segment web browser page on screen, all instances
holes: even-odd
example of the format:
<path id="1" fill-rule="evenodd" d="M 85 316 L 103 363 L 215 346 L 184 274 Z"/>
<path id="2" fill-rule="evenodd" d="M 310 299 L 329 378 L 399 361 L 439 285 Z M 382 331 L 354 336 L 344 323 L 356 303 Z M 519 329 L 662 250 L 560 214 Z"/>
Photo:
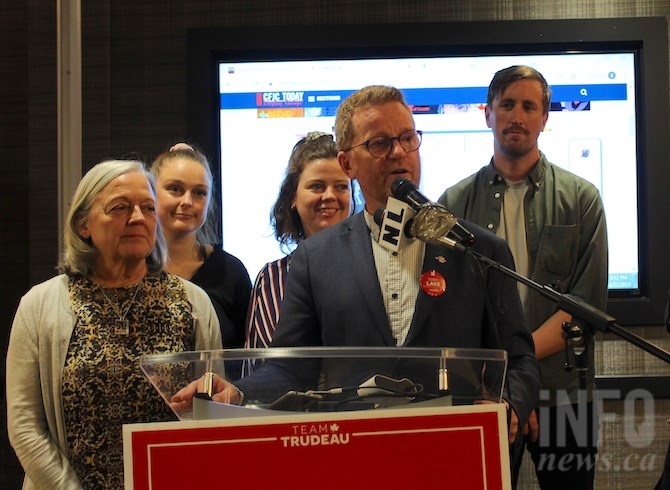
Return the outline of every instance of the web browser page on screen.
<path id="1" fill-rule="evenodd" d="M 467 57 L 225 63 L 219 65 L 222 223 L 224 249 L 242 259 L 253 278 L 265 263 L 283 256 L 273 235 L 269 218 L 293 144 L 309 131 L 332 132 L 337 105 L 350 93 L 368 84 L 386 84 L 401 88 L 413 110 L 417 129 L 423 130 L 421 191 L 435 201 L 446 188 L 473 173 L 490 161 L 494 139 L 485 123 L 484 112 L 488 83 L 496 71 L 514 64 L 527 64 L 541 71 L 552 88 L 551 110 L 546 128 L 539 140 L 539 147 L 551 161 L 589 180 L 601 191 L 609 223 L 609 289 L 636 289 L 638 285 L 638 243 L 635 69 L 635 54 L 626 52 L 616 53 L 566 53 L 550 55 Z"/>

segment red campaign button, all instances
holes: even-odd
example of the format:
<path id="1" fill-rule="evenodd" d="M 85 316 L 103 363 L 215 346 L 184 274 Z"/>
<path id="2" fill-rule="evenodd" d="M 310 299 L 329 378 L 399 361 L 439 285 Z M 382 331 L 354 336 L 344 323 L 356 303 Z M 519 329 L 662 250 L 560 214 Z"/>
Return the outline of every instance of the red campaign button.
<path id="1" fill-rule="evenodd" d="M 432 270 L 423 273 L 420 279 L 420 284 L 421 288 L 427 295 L 435 297 L 443 294 L 446 290 L 446 281 L 442 274 L 434 270 Z"/>

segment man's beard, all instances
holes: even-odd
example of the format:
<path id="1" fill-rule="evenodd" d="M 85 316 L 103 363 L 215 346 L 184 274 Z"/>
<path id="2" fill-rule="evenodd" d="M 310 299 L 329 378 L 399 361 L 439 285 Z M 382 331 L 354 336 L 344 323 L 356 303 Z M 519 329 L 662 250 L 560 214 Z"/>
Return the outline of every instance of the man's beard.
<path id="1" fill-rule="evenodd" d="M 507 156 L 513 158 L 519 158 L 524 156 L 530 152 L 534 146 L 527 141 L 513 140 L 515 141 L 505 141 L 501 142 L 500 147 Z M 527 137 L 529 132 L 521 130 L 523 131 L 523 136 Z M 506 136 L 510 131 L 506 131 L 502 136 Z M 510 129 L 514 130 L 517 128 L 512 128 Z M 516 132 L 518 135 L 518 128 Z"/>

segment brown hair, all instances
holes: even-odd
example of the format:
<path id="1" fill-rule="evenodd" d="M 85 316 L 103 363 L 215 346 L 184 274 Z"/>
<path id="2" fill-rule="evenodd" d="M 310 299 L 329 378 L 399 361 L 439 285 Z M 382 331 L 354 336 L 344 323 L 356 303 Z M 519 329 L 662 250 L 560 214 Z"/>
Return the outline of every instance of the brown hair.
<path id="1" fill-rule="evenodd" d="M 296 209 L 291 207 L 297 192 L 297 187 L 302 173 L 308 163 L 314 160 L 336 158 L 338 152 L 331 134 L 320 132 L 310 132 L 296 143 L 291 153 L 288 164 L 285 177 L 280 186 L 278 197 L 272 209 L 270 217 L 275 236 L 283 249 L 292 244 L 296 244 L 304 238 L 304 232 L 301 220 Z"/>
<path id="2" fill-rule="evenodd" d="M 487 105 L 491 107 L 495 98 L 503 93 L 513 82 L 524 79 L 537 80 L 541 85 L 543 94 L 542 98 L 543 110 L 544 115 L 549 112 L 551 97 L 551 91 L 546 80 L 541 73 L 531 67 L 524 65 L 514 65 L 496 72 L 488 88 Z"/>

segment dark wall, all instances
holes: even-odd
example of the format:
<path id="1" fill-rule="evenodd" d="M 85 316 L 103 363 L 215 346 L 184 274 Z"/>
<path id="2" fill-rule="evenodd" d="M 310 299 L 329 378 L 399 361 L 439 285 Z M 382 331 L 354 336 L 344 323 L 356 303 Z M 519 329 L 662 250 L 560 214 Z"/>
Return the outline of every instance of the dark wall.
<path id="1" fill-rule="evenodd" d="M 570 2 L 520 0 L 516 1 L 440 0 L 351 0 L 335 1 L 313 0 L 97 0 L 82 3 L 83 171 L 106 157 L 136 156 L 147 160 L 176 141 L 186 139 L 186 31 L 192 27 L 248 26 L 250 36 L 264 25 L 304 25 L 458 21 L 655 16 L 670 14 L 670 3 L 645 0 Z M 4 1 L 0 16 L 0 139 L 2 174 L 0 196 L 3 224 L 0 236 L 0 352 L 5 353 L 10 324 L 19 299 L 31 285 L 54 275 L 58 251 L 57 208 L 57 105 L 56 60 L 57 22 L 56 2 L 49 0 Z M 0 478 L 3 488 L 18 488 L 21 473 L 3 434 L 0 443 Z M 2 375 L 4 405 L 4 361 Z"/>
<path id="2" fill-rule="evenodd" d="M 21 2 L 4 2 L 0 19 L 0 139 L 2 175 L 0 179 L 0 203 L 2 226 L 0 234 L 0 331 L 0 350 L 3 354 L 2 373 L 2 392 L 0 456 L 0 478 L 4 489 L 20 488 L 23 473 L 6 441 L 5 378 L 4 356 L 12 318 L 21 295 L 33 284 L 53 275 L 57 253 L 56 176 L 57 136 L 56 111 L 55 2 Z"/>

